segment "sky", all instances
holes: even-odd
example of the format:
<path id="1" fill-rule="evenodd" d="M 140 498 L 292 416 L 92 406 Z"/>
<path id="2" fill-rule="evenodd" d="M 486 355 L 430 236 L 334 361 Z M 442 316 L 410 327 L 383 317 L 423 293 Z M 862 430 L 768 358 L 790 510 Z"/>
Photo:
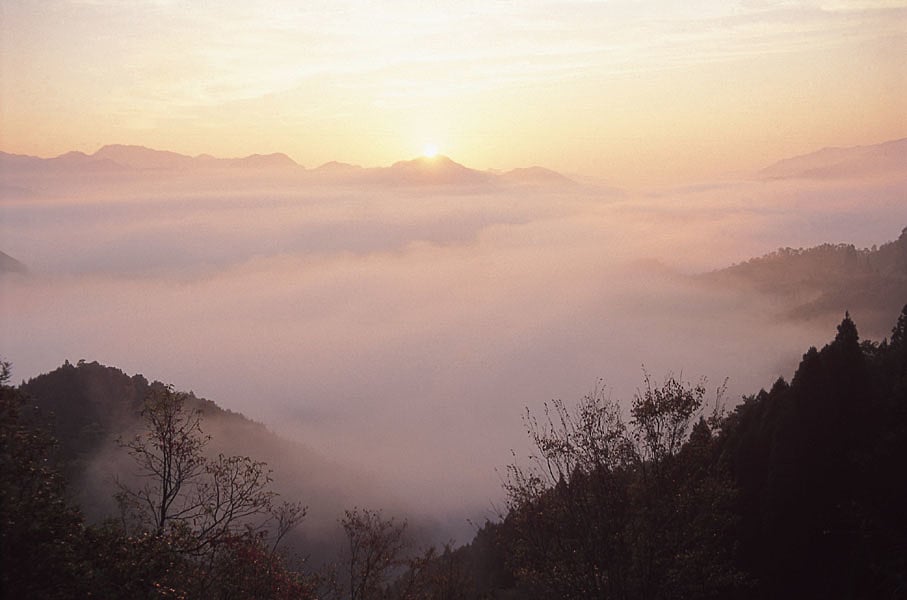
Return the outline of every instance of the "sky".
<path id="1" fill-rule="evenodd" d="M 282 151 L 309 169 L 333 160 L 380 167 L 434 150 L 474 169 L 510 169 L 538 164 L 576 177 L 578 185 L 414 185 L 406 181 L 333 180 L 314 173 L 219 169 L 176 171 L 0 171 L 0 249 L 28 265 L 28 273 L 0 277 L 0 353 L 19 381 L 85 358 L 170 383 L 255 419 L 339 463 L 366 470 L 436 520 L 480 521 L 501 497 L 501 468 L 529 451 L 521 416 L 556 397 L 570 405 L 602 382 L 625 409 L 648 369 L 655 381 L 672 372 L 691 382 L 707 376 L 711 390 L 728 378 L 728 403 L 791 375 L 804 351 L 830 341 L 840 314 L 807 322 L 784 319 L 786 306 L 748 290 L 703 288 L 689 276 L 789 247 L 848 242 L 863 247 L 895 240 L 907 223 L 904 169 L 858 169 L 826 178 L 759 179 L 752 173 L 778 160 L 832 146 L 867 145 L 907 137 L 907 1 L 798 2 L 744 1 L 365 1 L 3 0 L 0 4 L 0 151 L 48 157 L 120 143 L 227 158 Z"/>
<path id="2" fill-rule="evenodd" d="M 5 0 L 0 7 L 0 150 L 49 157 L 73 150 L 91 153 L 109 143 L 137 144 L 195 155 L 203 153 L 226 157 L 282 151 L 309 168 L 334 160 L 375 167 L 418 155 L 428 145 L 470 167 L 503 169 L 536 165 L 632 185 L 700 179 L 757 168 L 776 159 L 825 147 L 869 144 L 907 136 L 907 65 L 907 2 L 882 0 L 778 1 L 458 1 L 249 1 L 192 2 L 181 0 Z"/>

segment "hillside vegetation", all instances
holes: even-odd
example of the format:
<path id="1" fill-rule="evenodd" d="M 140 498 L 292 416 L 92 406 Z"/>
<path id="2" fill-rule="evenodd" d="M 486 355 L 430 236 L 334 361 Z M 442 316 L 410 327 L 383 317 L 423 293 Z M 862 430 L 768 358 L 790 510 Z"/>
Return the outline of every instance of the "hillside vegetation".
<path id="1" fill-rule="evenodd" d="M 648 376 L 626 416 L 605 393 L 592 394 L 573 407 L 554 401 L 544 415 L 526 414 L 526 427 L 537 451 L 533 465 L 512 465 L 505 486 L 508 501 L 498 520 L 484 523 L 471 543 L 459 548 L 417 550 L 407 536 L 406 522 L 384 517 L 380 511 L 350 508 L 341 516 L 344 545 L 334 564 L 316 572 L 270 546 L 279 518 L 269 528 L 226 526 L 212 539 L 205 512 L 186 522 L 178 511 L 150 526 L 128 516 L 99 525 L 87 523 L 66 492 L 65 480 L 49 461 L 56 442 L 38 425 L 55 414 L 62 471 L 77 478 L 82 464 L 120 426 L 132 458 L 147 448 L 149 418 L 166 399 L 176 399 L 213 422 L 236 423 L 248 435 L 261 428 L 204 400 L 92 363 L 68 365 L 16 388 L 9 385 L 10 367 L 4 363 L 2 394 L 2 496 L 3 589 L 13 597 L 109 597 L 336 598 L 900 598 L 907 592 L 907 512 L 907 482 L 900 474 L 907 451 L 907 309 L 905 305 L 889 338 L 879 343 L 860 340 L 855 323 L 847 314 L 830 344 L 808 350 L 790 381 L 780 379 L 726 413 L 702 383 L 690 384 L 669 376 L 660 385 Z M 240 473 L 225 489 L 251 481 L 254 494 L 238 506 L 273 509 L 270 478 L 261 479 L 263 463 L 220 455 L 218 459 L 191 458 L 193 490 L 221 489 L 223 472 Z M 188 422 L 189 457 L 206 445 Z M 154 497 L 154 488 L 129 488 L 134 498 Z M 307 494 L 287 500 L 309 502 Z"/>
<path id="2" fill-rule="evenodd" d="M 907 297 L 907 227 L 896 240 L 877 247 L 859 249 L 851 244 L 825 244 L 810 248 L 781 248 L 769 254 L 720 270 L 700 276 L 701 280 L 711 285 L 746 289 L 778 299 L 784 305 L 784 316 L 794 319 L 811 319 L 839 314 L 846 310 L 858 316 L 863 328 L 871 332 L 883 334 L 890 325 L 890 316 L 898 311 Z"/>

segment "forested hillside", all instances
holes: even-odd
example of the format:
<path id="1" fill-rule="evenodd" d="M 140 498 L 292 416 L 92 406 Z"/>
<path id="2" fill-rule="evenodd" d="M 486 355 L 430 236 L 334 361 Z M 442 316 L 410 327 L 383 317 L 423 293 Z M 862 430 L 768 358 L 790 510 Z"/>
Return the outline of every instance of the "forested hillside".
<path id="1" fill-rule="evenodd" d="M 835 339 L 820 350 L 810 348 L 790 382 L 780 379 L 724 415 L 707 409 L 705 388 L 669 379 L 660 387 L 648 383 L 634 401 L 629 422 L 624 422 L 614 404 L 603 395 L 587 397 L 572 410 L 556 402 L 542 420 L 529 419 L 529 430 L 538 447 L 536 470 L 512 469 L 508 487 L 510 503 L 501 523 L 487 523 L 470 546 L 460 550 L 463 568 L 472 573 L 473 597 L 524 598 L 902 598 L 907 591 L 907 480 L 899 475 L 907 449 L 907 305 L 889 339 L 879 343 L 861 341 L 849 315 L 840 323 Z"/>
<path id="2" fill-rule="evenodd" d="M 718 286 L 747 289 L 779 299 L 784 307 L 784 315 L 789 318 L 808 319 L 837 314 L 847 310 L 857 315 L 863 328 L 883 335 L 890 326 L 890 315 L 897 313 L 907 296 L 907 227 L 896 240 L 877 247 L 859 249 L 851 244 L 825 244 L 810 248 L 782 248 L 770 254 L 717 271 L 700 276 L 701 280 Z"/>
<path id="3" fill-rule="evenodd" d="M 117 478 L 128 480 L 134 476 L 130 459 L 118 442 L 135 434 L 143 426 L 141 412 L 151 391 L 165 389 L 161 382 L 150 382 L 142 375 L 128 375 L 119 369 L 92 362 L 80 361 L 76 364 L 67 363 L 55 370 L 26 381 L 20 389 L 41 412 L 43 421 L 59 444 L 54 454 L 59 469 L 69 483 L 69 495 L 91 522 L 117 514 L 114 498 Z M 247 456 L 266 463 L 273 472 L 275 490 L 288 498 L 303 499 L 309 510 L 308 526 L 292 533 L 288 544 L 319 562 L 330 558 L 338 508 L 361 502 L 364 494 L 372 497 L 372 485 L 367 474 L 354 473 L 302 444 L 276 435 L 264 426 L 190 392 L 185 397 L 189 408 L 200 411 L 204 432 L 212 438 L 204 450 L 210 458 L 219 454 Z"/>
<path id="4" fill-rule="evenodd" d="M 54 466 L 56 440 L 40 425 L 47 417 L 24 392 L 9 386 L 10 365 L 3 362 L 0 395 L 0 473 L 0 514 L 3 526 L 0 532 L 1 591 L 7 598 L 228 598 L 233 597 L 314 598 L 313 583 L 299 574 L 285 554 L 275 552 L 277 542 L 305 516 L 305 508 L 295 502 L 278 502 L 265 464 L 240 456 L 205 457 L 203 451 L 208 439 L 199 428 L 200 413 L 186 395 L 162 386 L 151 389 L 140 415 L 147 428 L 125 438 L 122 448 L 133 458 L 142 482 L 118 482 L 119 519 L 89 525 L 67 495 L 65 480 Z"/>
<path id="5" fill-rule="evenodd" d="M 294 526 L 303 515 L 300 504 L 279 505 L 261 463 L 245 457 L 201 457 L 208 439 L 200 434 L 196 414 L 239 422 L 247 433 L 259 427 L 196 397 L 96 364 L 68 365 L 16 388 L 9 385 L 9 365 L 3 367 L 0 510 L 2 514 L 3 588 L 8 597 L 74 597 L 373 598 L 745 598 L 903 598 L 907 590 L 907 482 L 900 474 L 907 451 L 907 309 L 905 305 L 889 338 L 879 343 L 860 340 L 855 322 L 847 314 L 830 344 L 808 350 L 790 381 L 781 379 L 725 413 L 721 388 L 713 396 L 703 382 L 688 383 L 668 375 L 661 383 L 647 376 L 627 415 L 603 389 L 572 406 L 553 401 L 543 415 L 525 414 L 526 427 L 536 450 L 532 463 L 511 465 L 505 484 L 507 500 L 498 521 L 484 523 L 471 543 L 456 549 L 418 551 L 406 537 L 406 523 L 385 518 L 380 511 L 349 508 L 341 519 L 345 546 L 336 563 L 317 573 L 273 550 L 283 525 Z M 154 488 L 120 487 L 121 520 L 91 526 L 67 494 L 65 480 L 48 458 L 59 455 L 64 474 L 78 478 L 83 465 L 123 423 L 121 448 L 133 459 L 147 457 L 160 438 L 162 415 L 175 415 L 188 446 L 184 486 L 201 492 L 206 504 L 160 502 Z M 233 506 L 250 520 L 210 520 L 222 511 L 220 489 L 248 489 Z M 59 447 L 40 425 L 54 414 Z M 258 515 L 267 517 L 261 526 L 247 527 Z"/>

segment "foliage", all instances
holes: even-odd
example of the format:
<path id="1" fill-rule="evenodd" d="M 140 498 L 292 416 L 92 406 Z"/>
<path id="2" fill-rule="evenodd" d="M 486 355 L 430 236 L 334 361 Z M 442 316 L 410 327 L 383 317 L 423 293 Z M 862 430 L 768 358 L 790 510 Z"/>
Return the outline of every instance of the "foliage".
<path id="1" fill-rule="evenodd" d="M 340 522 L 343 530 L 346 544 L 341 557 L 339 571 L 330 575 L 329 593 L 336 597 L 348 598 L 352 600 L 370 600 L 389 597 L 391 577 L 401 572 L 405 564 L 404 553 L 408 546 L 406 535 L 407 521 L 397 522 L 393 517 L 385 518 L 380 510 L 361 509 L 357 507 L 346 511 Z"/>
<path id="2" fill-rule="evenodd" d="M 192 523 L 204 509 L 200 491 L 202 475 L 206 472 L 207 462 L 202 452 L 209 438 L 203 435 L 200 426 L 201 412 L 187 408 L 184 396 L 175 392 L 170 387 L 153 391 L 141 413 L 147 429 L 122 445 L 134 459 L 146 484 L 135 491 L 123 483 L 118 499 L 137 524 L 160 535 L 174 522 Z M 191 485 L 197 489 L 188 490 Z"/>
<path id="3" fill-rule="evenodd" d="M 748 288 L 755 291 L 784 299 L 783 305 L 790 308 L 778 318 L 811 319 L 818 317 L 835 318 L 845 307 L 859 314 L 863 327 L 882 336 L 890 325 L 892 315 L 899 311 L 907 295 L 907 227 L 896 240 L 870 249 L 860 249 L 848 244 L 826 244 L 806 249 L 782 248 L 770 254 L 725 269 L 700 276 L 701 280 L 714 283 L 723 288 L 728 286 Z"/>
<path id="4" fill-rule="evenodd" d="M 263 530 L 237 525 L 250 506 L 261 507 L 262 503 L 248 503 L 264 479 L 247 476 L 246 470 L 252 461 L 222 457 L 210 462 L 196 455 L 205 439 L 192 414 L 168 405 L 170 420 L 162 418 L 161 406 L 149 403 L 160 432 L 169 434 L 154 440 L 147 436 L 130 447 L 153 468 L 152 478 L 170 474 L 170 482 L 145 486 L 133 496 L 145 500 L 146 520 L 135 521 L 128 531 L 114 522 L 86 526 L 79 511 L 68 504 L 65 481 L 52 466 L 53 437 L 38 425 L 43 419 L 32 411 L 24 394 L 8 385 L 9 363 L 1 362 L 0 381 L 0 546 L 2 570 L 0 578 L 4 598 L 248 598 L 303 599 L 316 597 L 308 579 L 289 567 L 285 558 L 275 550 L 277 542 L 304 517 L 305 510 L 296 503 L 275 504 L 271 492 L 263 491 L 276 528 L 272 541 Z M 206 499 L 203 518 L 188 519 L 181 493 L 192 488 L 195 500 Z M 209 476 L 211 480 L 198 487 L 188 474 Z"/>
<path id="5" fill-rule="evenodd" d="M 907 592 L 907 563 L 905 559 L 907 485 L 899 475 L 907 452 L 907 387 L 902 386 L 907 367 L 901 344 L 907 306 L 887 343 L 860 343 L 856 326 L 846 314 L 833 341 L 820 350 L 812 348 L 806 353 L 790 384 L 781 379 L 770 389 L 748 398 L 723 422 L 718 456 L 735 478 L 739 492 L 736 504 L 740 566 L 758 580 L 753 597 L 818 597 L 897 598 Z"/>
<path id="6" fill-rule="evenodd" d="M 341 520 L 346 550 L 324 585 L 325 597 L 365 600 L 557 598 L 774 598 L 799 597 L 898 598 L 907 595 L 907 479 L 899 476 L 907 450 L 907 305 L 887 341 L 861 341 L 853 320 L 846 314 L 831 344 L 807 350 L 790 383 L 781 378 L 725 415 L 718 410 L 723 392 L 719 387 L 715 411 L 707 412 L 705 384 L 687 384 L 669 375 L 659 386 L 647 375 L 631 404 L 627 419 L 601 386 L 572 409 L 559 400 L 546 405 L 543 417 L 526 413 L 527 432 L 536 449 L 530 467 L 508 467 L 506 511 L 499 523 L 486 523 L 467 547 L 412 551 L 405 524 L 374 510 L 352 509 Z M 33 408 L 24 391 L 9 386 L 9 363 L 0 362 L 0 543 L 3 593 L 10 597 L 249 598 L 315 598 L 313 582 L 276 550 L 281 538 L 305 516 L 299 503 L 277 503 L 266 465 L 246 457 L 206 455 L 208 439 L 188 395 L 154 385 L 143 415 L 147 429 L 123 444 L 144 476 L 139 486 L 121 489 L 128 527 L 113 522 L 88 526 L 67 499 L 65 481 L 54 467 L 55 440 L 39 425 L 50 419 Z"/>
<path id="7" fill-rule="evenodd" d="M 325 578 L 325 596 L 355 600 L 385 599 L 390 600 L 465 600 L 474 596 L 477 589 L 463 552 L 453 549 L 450 544 L 445 544 L 440 551 L 432 545 L 420 552 L 413 552 L 407 530 L 407 522 L 385 517 L 380 510 L 359 509 L 346 510 L 340 522 L 345 536 L 345 546 L 338 563 L 331 566 Z"/>
<path id="8" fill-rule="evenodd" d="M 697 468 L 697 456 L 708 452 L 713 441 L 710 426 L 700 416 L 705 390 L 704 385 L 688 386 L 669 376 L 659 388 L 646 376 L 646 386 L 634 399 L 629 427 L 623 423 L 619 407 L 600 388 L 571 411 L 559 400 L 546 407 L 544 425 L 527 413 L 528 431 L 536 447 L 535 469 L 526 470 L 512 465 L 506 488 L 509 500 L 504 533 L 512 547 L 511 564 L 531 597 L 610 598 L 715 597 L 739 585 L 741 578 L 730 562 L 731 548 L 712 540 L 726 540 L 726 530 L 732 521 L 728 508 L 734 492 L 728 480 L 717 470 Z M 697 433 L 694 444 L 687 441 L 691 428 Z"/>
<path id="9" fill-rule="evenodd" d="M 11 364 L 0 360 L 0 566 L 0 588 L 8 597 L 29 598 L 65 598 L 75 594 L 79 588 L 79 576 L 84 567 L 79 551 L 79 542 L 82 531 L 81 515 L 66 502 L 64 481 L 50 465 L 50 458 L 55 445 L 53 438 L 45 431 L 31 424 L 42 420 L 27 403 L 26 397 L 8 384 L 11 373 Z"/>
<path id="10" fill-rule="evenodd" d="M 154 388 L 142 413 L 147 429 L 122 444 L 134 459 L 145 484 L 135 490 L 122 482 L 118 496 L 127 524 L 133 529 L 153 532 L 158 535 L 176 531 L 184 553 L 197 554 L 213 553 L 219 544 L 244 532 L 255 532 L 273 518 L 277 521 L 279 538 L 304 517 L 305 511 L 299 504 L 275 506 L 276 493 L 270 490 L 271 476 L 266 464 L 247 457 L 219 455 L 212 460 L 203 453 L 209 438 L 201 431 L 201 412 L 188 407 L 186 394 L 176 392 L 170 387 Z M 251 519 L 263 517 L 257 523 Z"/>
<path id="11" fill-rule="evenodd" d="M 406 571 L 394 587 L 393 597 L 402 600 L 466 600 L 472 597 L 474 590 L 474 584 L 464 564 L 462 556 L 453 549 L 450 544 L 445 544 L 440 552 L 433 546 L 406 562 Z"/>
<path id="12" fill-rule="evenodd" d="M 701 409 L 706 391 L 703 382 L 695 386 L 687 385 L 669 375 L 661 387 L 653 387 L 650 375 L 645 373 L 645 389 L 634 398 L 631 410 L 634 439 L 636 443 L 636 457 L 644 467 L 647 464 L 658 465 L 675 456 L 685 442 L 695 415 Z"/>

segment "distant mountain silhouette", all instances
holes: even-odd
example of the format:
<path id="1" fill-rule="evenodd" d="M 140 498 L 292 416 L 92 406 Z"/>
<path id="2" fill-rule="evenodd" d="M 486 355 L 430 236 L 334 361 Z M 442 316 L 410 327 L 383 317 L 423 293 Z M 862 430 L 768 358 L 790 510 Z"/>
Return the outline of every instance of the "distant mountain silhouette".
<path id="1" fill-rule="evenodd" d="M 786 307 L 786 316 L 795 319 L 807 319 L 836 316 L 848 310 L 859 317 L 863 328 L 873 335 L 881 337 L 887 333 L 893 315 L 897 315 L 907 299 L 907 227 L 897 240 L 869 249 L 857 249 L 851 244 L 826 244 L 806 249 L 783 248 L 764 256 L 717 271 L 700 276 L 700 280 L 725 288 L 729 287 L 748 290 L 781 299 Z"/>
<path id="2" fill-rule="evenodd" d="M 239 169 L 305 171 L 284 153 L 256 154 L 239 158 L 216 158 L 207 154 L 192 156 L 135 145 L 105 145 L 92 155 L 74 151 L 50 159 L 0 152 L 0 173 L 32 172 L 65 173 L 139 170 L 144 171 L 234 168 Z M 432 158 L 422 157 L 398 162 L 389 167 L 366 168 L 334 161 L 322 165 L 313 171 L 337 179 L 348 176 L 351 183 L 377 183 L 387 185 L 412 186 L 462 185 L 472 186 L 499 183 L 507 185 L 579 186 L 576 181 L 564 175 L 540 166 L 514 169 L 506 172 L 482 171 L 469 168 L 445 156 L 440 155 Z M 872 145 L 848 147 L 833 147 L 777 161 L 755 174 L 760 179 L 821 179 L 907 175 L 907 138 Z"/>
<path id="3" fill-rule="evenodd" d="M 526 168 L 518 168 L 500 174 L 499 177 L 504 182 L 521 185 L 566 185 L 570 186 L 579 185 L 575 181 L 564 175 L 552 170 L 538 166 L 533 166 Z"/>
<path id="4" fill-rule="evenodd" d="M 300 166 L 288 156 L 282 153 L 272 153 L 267 155 L 255 154 L 243 158 L 231 160 L 230 165 L 234 167 L 262 169 L 289 168 L 296 168 Z"/>
<path id="5" fill-rule="evenodd" d="M 71 174 L 101 172 L 139 172 L 198 171 L 223 169 L 284 171 L 288 173 L 313 174 L 341 183 L 374 184 L 396 186 L 464 186 L 471 187 L 497 184 L 543 186 L 572 186 L 579 185 L 573 180 L 557 172 L 538 166 L 514 169 L 506 172 L 481 171 L 467 167 L 443 155 L 399 161 L 388 167 L 368 168 L 332 160 L 311 171 L 307 171 L 284 153 L 256 154 L 240 158 L 217 158 L 207 154 L 192 156 L 135 145 L 106 145 L 91 155 L 74 151 L 49 159 L 0 152 L 0 172 L 7 173 Z M 12 194 L 19 188 L 5 184 Z"/>
<path id="6" fill-rule="evenodd" d="M 795 178 L 822 179 L 875 176 L 898 173 L 907 174 L 907 138 L 872 145 L 841 148 L 835 147 L 827 148 L 814 152 L 781 160 L 759 171 L 758 176 L 763 179 L 791 179 Z"/>
<path id="7" fill-rule="evenodd" d="M 368 170 L 367 180 L 393 185 L 410 186 L 465 185 L 473 186 L 487 184 L 494 181 L 494 175 L 469 168 L 443 155 L 439 155 L 431 158 L 421 157 L 410 160 L 396 162 L 391 167 L 372 169 Z"/>
<path id="8" fill-rule="evenodd" d="M 116 171 L 123 171 L 126 167 L 111 160 L 87 155 L 80 152 L 72 151 L 56 157 L 47 159 L 31 156 L 11 154 L 0 152 L 0 173 L 11 174 L 22 172 L 26 173 L 81 172 Z"/>
<path id="9" fill-rule="evenodd" d="M 92 157 L 97 158 L 107 159 L 122 165 L 136 169 L 184 169 L 193 166 L 194 161 L 192 157 L 168 151 L 155 150 L 141 146 L 129 145 L 106 145 L 96 152 Z"/>
<path id="10" fill-rule="evenodd" d="M 315 171 L 336 173 L 358 171 L 362 170 L 362 167 L 344 162 L 330 161 L 323 164 L 316 169 Z"/>
<path id="11" fill-rule="evenodd" d="M 127 166 L 103 156 L 91 155 L 76 151 L 72 151 L 46 161 L 52 167 L 75 170 L 102 171 L 123 171 Z"/>
<path id="12" fill-rule="evenodd" d="M 44 158 L 0 152 L 0 173 L 13 174 L 18 172 L 55 173 L 151 171 L 223 169 L 274 170 L 278 169 L 299 170 L 304 169 L 284 153 L 256 154 L 240 158 L 223 159 L 204 154 L 194 157 L 173 152 L 157 150 L 135 145 L 106 145 L 91 155 L 76 151 L 72 151 L 53 158 Z"/>
<path id="13" fill-rule="evenodd" d="M 23 274 L 28 272 L 28 269 L 26 265 L 13 257 L 0 250 L 0 275 L 8 273 L 16 273 Z"/>
<path id="14" fill-rule="evenodd" d="M 168 151 L 154 150 L 142 146 L 126 145 L 108 145 L 103 147 L 90 158 L 103 158 L 134 169 L 148 170 L 153 169 L 180 169 L 234 167 L 254 169 L 300 168 L 290 157 L 282 153 L 274 153 L 266 155 L 255 154 L 241 158 L 229 159 L 220 159 L 205 154 L 193 157 Z"/>
<path id="15" fill-rule="evenodd" d="M 0 152 L 0 173 L 11 173 L 16 171 L 29 170 L 37 168 L 45 163 L 46 159 L 26 155 L 12 154 L 4 152 Z"/>

